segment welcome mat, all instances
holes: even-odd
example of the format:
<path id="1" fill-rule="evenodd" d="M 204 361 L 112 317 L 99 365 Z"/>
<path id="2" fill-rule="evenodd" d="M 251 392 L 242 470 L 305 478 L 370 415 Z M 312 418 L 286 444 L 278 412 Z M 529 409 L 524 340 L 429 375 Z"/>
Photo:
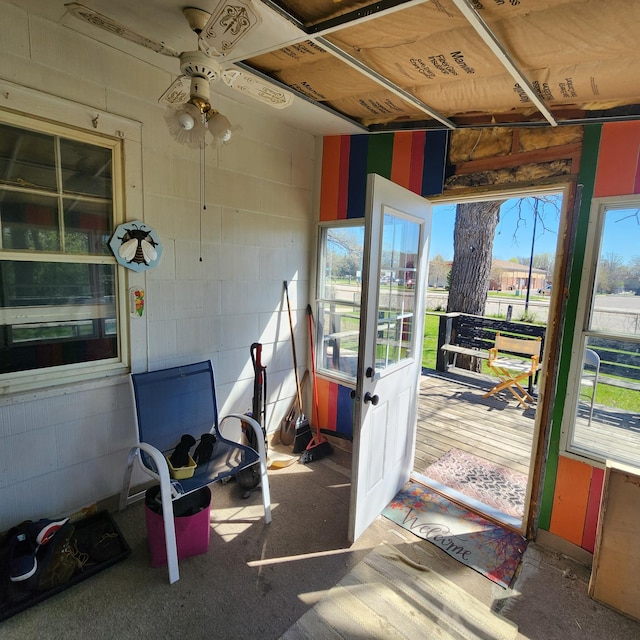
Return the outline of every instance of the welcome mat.
<path id="1" fill-rule="evenodd" d="M 515 640 L 518 630 L 515 624 L 500 616 L 467 592 L 426 566 L 428 558 L 412 547 L 411 553 L 418 561 L 408 557 L 391 545 L 381 545 L 370 553 L 314 606 L 283 634 L 280 640 L 293 640 L 319 638 L 326 640 L 342 640 L 349 638 L 387 639 L 392 638 L 425 638 L 479 640 Z"/>
<path id="2" fill-rule="evenodd" d="M 68 537 L 60 547 L 65 556 L 71 555 L 75 566 L 71 575 L 63 584 L 44 590 L 38 590 L 39 571 L 31 578 L 22 582 L 13 582 L 9 581 L 7 539 L 3 540 L 0 550 L 0 622 L 84 580 L 109 567 L 130 555 L 131 550 L 116 524 L 106 510 L 71 523 L 58 531 L 51 541 L 41 547 L 41 551 L 55 543 L 57 535 L 63 534 Z M 66 556 L 64 562 L 59 560 L 57 572 L 58 577 L 63 571 L 66 576 L 69 571 Z"/>
<path id="3" fill-rule="evenodd" d="M 396 496 L 381 514 L 417 536 L 434 544 L 457 560 L 482 574 L 494 582 L 505 588 L 509 586 L 526 548 L 526 541 L 522 536 L 504 528 L 468 510 L 458 506 L 435 492 L 415 482 L 409 482 Z"/>
<path id="4" fill-rule="evenodd" d="M 514 518 L 522 520 L 524 513 L 527 479 L 526 475 L 501 466 L 459 449 L 451 449 L 434 463 L 426 468 L 422 475 L 437 484 L 434 489 L 448 488 L 458 492 L 482 504 Z"/>

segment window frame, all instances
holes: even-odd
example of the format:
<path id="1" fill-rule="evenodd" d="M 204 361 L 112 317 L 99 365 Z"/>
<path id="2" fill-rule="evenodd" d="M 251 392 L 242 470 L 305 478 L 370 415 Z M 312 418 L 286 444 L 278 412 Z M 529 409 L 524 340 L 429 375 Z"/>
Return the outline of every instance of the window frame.
<path id="1" fill-rule="evenodd" d="M 323 295 L 325 290 L 327 258 L 326 251 L 326 236 L 330 229 L 344 229 L 361 227 L 364 235 L 365 219 L 361 217 L 342 220 L 321 221 L 318 225 L 318 246 L 316 266 L 315 303 L 314 307 L 316 316 L 316 338 L 314 346 L 318 375 L 346 386 L 355 388 L 356 376 L 351 376 L 346 372 L 325 367 L 323 363 L 323 332 L 322 319 L 319 306 L 336 302 L 335 299 L 328 298 Z M 362 290 L 358 303 L 346 301 L 342 301 L 361 310 L 362 304 Z"/>
<path id="2" fill-rule="evenodd" d="M 112 232 L 124 219 L 124 203 L 131 197 L 132 204 L 142 206 L 142 193 L 136 193 L 135 185 L 141 183 L 141 124 L 81 105 L 5 82 L 0 80 L 0 89 L 7 99 L 0 109 L 0 122 L 8 125 L 104 147 L 110 149 L 112 154 Z M 35 253 L 30 251 L 2 249 L 3 259 L 36 262 L 48 262 L 87 263 L 99 265 L 114 265 L 116 292 L 115 298 L 118 346 L 117 357 L 0 374 L 0 397 L 21 392 L 56 387 L 61 385 L 125 374 L 130 370 L 130 348 L 127 306 L 127 291 L 128 275 L 118 266 L 113 254 L 75 254 Z M 73 126 L 65 123 L 74 122 Z"/>
<path id="3" fill-rule="evenodd" d="M 564 408 L 561 430 L 560 448 L 565 455 L 604 468 L 608 460 L 615 460 L 629 465 L 629 460 L 618 460 L 613 453 L 612 457 L 578 446 L 573 443 L 576 426 L 577 411 L 580 394 L 583 364 L 583 355 L 589 336 L 615 340 L 623 340 L 636 343 L 640 342 L 640 335 L 611 333 L 590 328 L 595 300 L 594 290 L 597 285 L 596 281 L 606 212 L 610 210 L 630 208 L 640 208 L 640 194 L 622 196 L 612 196 L 592 199 L 588 223 L 576 316 L 569 371 L 569 382 L 567 386 L 567 401 Z"/>

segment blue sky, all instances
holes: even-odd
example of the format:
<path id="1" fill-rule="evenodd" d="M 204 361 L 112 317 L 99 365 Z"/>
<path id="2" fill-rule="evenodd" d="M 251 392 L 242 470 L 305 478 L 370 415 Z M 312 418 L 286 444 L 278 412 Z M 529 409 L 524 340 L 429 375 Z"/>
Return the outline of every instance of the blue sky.
<path id="1" fill-rule="evenodd" d="M 493 257 L 497 259 L 508 260 L 514 257 L 529 257 L 531 252 L 533 225 L 533 207 L 529 199 L 523 205 L 520 214 L 515 206 L 519 199 L 507 200 L 502 206 L 493 247 Z M 446 260 L 453 260 L 453 233 L 456 204 L 434 205 L 433 211 L 432 236 L 430 248 L 430 259 L 439 254 Z M 541 225 L 538 219 L 534 249 L 534 254 L 551 253 L 555 254 L 560 214 L 556 207 L 541 203 L 538 212 L 545 222 Z"/>
<path id="2" fill-rule="evenodd" d="M 531 253 L 533 226 L 533 199 L 528 199 L 523 204 L 518 227 L 519 212 L 516 208 L 519 199 L 513 199 L 505 202 L 502 206 L 493 248 L 493 258 L 507 260 L 516 257 L 529 257 Z M 632 258 L 640 255 L 640 214 L 634 216 L 635 210 L 628 210 L 608 212 L 601 251 L 601 256 L 613 253 L 621 257 L 623 262 L 629 263 Z M 430 248 L 430 259 L 439 254 L 446 260 L 453 260 L 453 231 L 455 219 L 455 203 L 445 205 L 434 205 L 433 210 L 432 238 Z M 544 222 L 543 226 L 538 221 L 534 246 L 534 254 L 551 253 L 555 254 L 557 242 L 561 202 L 556 206 L 545 203 L 539 203 L 539 212 Z"/>

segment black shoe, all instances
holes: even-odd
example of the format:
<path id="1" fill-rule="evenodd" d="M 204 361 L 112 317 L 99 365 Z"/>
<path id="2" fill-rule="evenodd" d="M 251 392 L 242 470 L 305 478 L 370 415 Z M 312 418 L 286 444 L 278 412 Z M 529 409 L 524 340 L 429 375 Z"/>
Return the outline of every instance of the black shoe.
<path id="1" fill-rule="evenodd" d="M 216 436 L 213 434 L 207 433 L 202 435 L 199 443 L 195 450 L 193 458 L 197 465 L 206 464 L 211 459 L 216 441 Z"/>
<path id="2" fill-rule="evenodd" d="M 36 555 L 38 547 L 32 540 L 25 528 L 13 534 L 9 541 L 8 563 L 9 573 L 9 578 L 11 582 L 21 582 L 27 580 L 36 573 L 38 566 Z"/>
<path id="3" fill-rule="evenodd" d="M 181 440 L 175 448 L 170 457 L 170 462 L 174 469 L 182 467 L 187 467 L 189 464 L 189 450 L 196 442 L 195 438 L 189 434 L 186 434 L 181 437 Z"/>
<path id="4" fill-rule="evenodd" d="M 27 525 L 27 533 L 36 545 L 42 545 L 47 543 L 61 527 L 69 521 L 69 517 L 56 520 L 42 519 Z"/>

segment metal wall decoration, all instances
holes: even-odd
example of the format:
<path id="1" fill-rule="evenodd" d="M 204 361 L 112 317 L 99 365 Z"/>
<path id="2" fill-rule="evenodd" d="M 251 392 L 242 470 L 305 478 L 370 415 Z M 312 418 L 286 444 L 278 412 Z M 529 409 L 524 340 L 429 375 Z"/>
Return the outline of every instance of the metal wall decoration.
<path id="1" fill-rule="evenodd" d="M 117 261 L 120 265 L 135 271 L 139 272 L 155 266 L 160 259 L 163 247 L 155 230 L 140 221 L 133 221 L 119 225 L 111 239 L 109 245 Z"/>

